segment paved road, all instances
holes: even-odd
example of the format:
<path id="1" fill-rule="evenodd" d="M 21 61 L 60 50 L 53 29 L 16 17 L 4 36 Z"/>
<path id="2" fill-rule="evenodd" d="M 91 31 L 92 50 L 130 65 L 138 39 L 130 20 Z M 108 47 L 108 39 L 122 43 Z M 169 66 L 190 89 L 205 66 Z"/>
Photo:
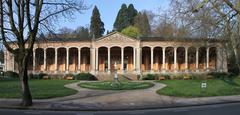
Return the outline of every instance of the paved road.
<path id="1" fill-rule="evenodd" d="M 240 103 L 231 103 L 229 104 L 219 104 L 215 105 L 199 106 L 190 107 L 172 108 L 162 109 L 144 110 L 124 111 L 92 111 L 94 112 L 88 111 L 46 111 L 28 110 L 14 110 L 4 109 L 0 109 L 0 114 L 3 115 L 161 115 L 159 114 L 164 115 L 239 115 L 240 113 Z"/>

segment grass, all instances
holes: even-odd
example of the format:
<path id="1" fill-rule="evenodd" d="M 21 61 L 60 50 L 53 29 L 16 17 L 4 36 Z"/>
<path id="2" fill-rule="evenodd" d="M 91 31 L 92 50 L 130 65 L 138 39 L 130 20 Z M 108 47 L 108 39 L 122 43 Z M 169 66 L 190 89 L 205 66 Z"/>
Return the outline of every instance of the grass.
<path id="1" fill-rule="evenodd" d="M 173 96 L 182 97 L 202 97 L 219 96 L 236 95 L 240 95 L 240 79 L 223 79 L 225 80 L 218 79 L 215 79 L 211 80 L 171 80 L 157 81 L 157 82 L 166 84 L 167 86 L 164 88 L 157 91 L 158 94 L 163 95 Z M 202 89 L 201 86 L 202 81 L 207 83 L 207 87 L 206 89 Z"/>
<path id="2" fill-rule="evenodd" d="M 77 91 L 70 89 L 64 87 L 64 85 L 69 83 L 76 82 L 76 81 L 58 80 L 30 80 L 29 83 L 31 92 L 33 99 L 45 99 L 50 98 L 61 97 L 71 95 L 77 93 Z M 21 98 L 21 88 L 19 80 L 0 80 L 0 98 Z"/>
<path id="3" fill-rule="evenodd" d="M 117 83 L 108 81 L 104 81 L 102 82 L 88 82 L 80 83 L 79 86 L 85 88 L 93 89 L 104 90 L 129 90 L 140 89 L 144 89 L 149 88 L 154 86 L 154 84 L 153 83 L 145 82 L 125 82 L 127 81 Z"/>

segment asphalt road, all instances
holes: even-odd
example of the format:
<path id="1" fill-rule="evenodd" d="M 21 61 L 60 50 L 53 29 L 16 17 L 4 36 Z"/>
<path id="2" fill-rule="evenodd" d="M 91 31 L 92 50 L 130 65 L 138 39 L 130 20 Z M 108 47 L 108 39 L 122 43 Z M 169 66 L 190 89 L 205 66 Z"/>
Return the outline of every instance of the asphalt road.
<path id="1" fill-rule="evenodd" d="M 0 109 L 0 115 L 240 115 L 240 103 L 230 103 L 228 104 L 222 104 L 210 105 L 202 106 L 184 107 L 174 108 L 158 109 L 146 110 L 118 111 L 47 111 L 27 110 L 22 110 L 4 109 Z"/>

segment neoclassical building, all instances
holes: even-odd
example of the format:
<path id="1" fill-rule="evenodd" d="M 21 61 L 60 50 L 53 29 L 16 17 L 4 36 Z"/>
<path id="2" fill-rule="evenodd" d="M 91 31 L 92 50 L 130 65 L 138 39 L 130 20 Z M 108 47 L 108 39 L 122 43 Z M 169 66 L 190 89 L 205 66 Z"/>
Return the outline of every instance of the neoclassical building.
<path id="1" fill-rule="evenodd" d="M 179 73 L 210 72 L 214 71 L 219 72 L 227 72 L 227 61 L 225 52 L 221 41 L 214 39 L 181 38 L 175 39 L 160 37 L 144 37 L 137 39 L 126 36 L 118 32 L 114 32 L 97 39 L 87 39 L 65 38 L 55 38 L 40 40 L 35 44 L 31 58 L 29 60 L 29 72 L 36 73 L 44 72 L 50 74 L 63 74 L 68 73 L 91 72 L 92 74 L 107 73 L 112 73 L 114 70 L 114 64 L 117 63 L 117 72 L 121 74 L 128 73 L 136 74 L 147 73 Z M 18 64 L 14 63 L 14 58 L 11 53 L 5 51 L 5 71 L 17 71 Z"/>

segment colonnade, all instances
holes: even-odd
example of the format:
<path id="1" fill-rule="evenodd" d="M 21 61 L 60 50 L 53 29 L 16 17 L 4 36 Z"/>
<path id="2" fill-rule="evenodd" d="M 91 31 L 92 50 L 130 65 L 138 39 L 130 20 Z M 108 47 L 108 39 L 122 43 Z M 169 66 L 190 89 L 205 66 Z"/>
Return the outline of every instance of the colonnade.
<path id="1" fill-rule="evenodd" d="M 168 68 L 166 67 L 168 63 L 167 61 L 169 60 L 173 61 L 173 72 L 177 72 L 179 71 L 178 64 L 178 48 L 184 48 L 184 57 L 185 71 L 187 72 L 190 70 L 189 65 L 189 48 L 195 48 L 194 56 L 195 58 L 195 67 L 194 71 L 197 72 L 199 71 L 199 54 L 200 48 L 204 48 L 205 49 L 204 53 L 206 53 L 204 59 L 202 59 L 206 62 L 202 65 L 204 65 L 204 70 L 209 72 L 209 68 L 210 48 L 215 48 L 216 50 L 213 50 L 215 54 L 217 54 L 217 47 L 158 47 L 162 49 L 160 50 L 162 51 L 154 51 L 155 47 L 150 47 L 147 46 L 139 48 L 129 47 L 128 46 L 128 50 L 131 50 L 132 62 L 132 67 L 131 71 L 145 72 L 156 72 L 156 67 L 154 70 L 154 58 L 157 53 L 159 57 L 158 61 L 161 57 L 160 64 L 161 62 L 161 69 L 157 69 L 157 71 L 164 72 L 168 72 Z M 75 69 L 70 71 L 76 72 L 87 71 L 92 71 L 96 72 L 100 70 L 100 60 L 99 60 L 102 55 L 103 54 L 99 54 L 99 49 L 101 48 L 105 48 L 107 52 L 107 53 L 103 55 L 107 55 L 107 60 L 106 58 L 107 64 L 107 69 L 106 71 L 111 72 L 113 63 L 111 57 L 111 52 L 112 48 L 114 48 L 119 49 L 121 53 L 117 56 L 121 56 L 118 64 L 120 65 L 119 70 L 125 71 L 129 71 L 131 70 L 124 70 L 124 61 L 126 57 L 126 55 L 124 58 L 125 52 L 123 51 L 125 51 L 127 47 L 119 47 L 113 46 L 115 47 L 103 47 L 93 48 L 85 47 L 86 52 L 82 52 L 80 51 L 84 48 L 69 47 L 71 48 L 64 48 L 62 49 L 66 52 L 60 52 L 59 49 L 61 48 L 52 48 L 54 52 L 54 61 L 53 61 L 55 65 L 54 70 L 50 71 L 60 72 L 58 64 L 63 62 L 66 68 L 60 71 L 66 72 L 69 72 L 69 61 L 71 61 L 76 65 Z M 33 66 L 32 70 L 35 71 L 49 71 L 47 66 L 47 49 L 50 49 L 48 48 L 39 48 L 43 50 L 43 68 L 37 70 L 36 65 L 37 67 L 36 54 L 41 55 L 41 53 L 36 51 L 38 50 L 36 49 L 33 50 L 32 60 L 33 60 L 32 64 Z M 144 60 L 143 52 L 143 48 L 148 48 L 151 50 L 146 52 L 151 54 L 149 55 L 150 59 L 150 69 L 143 69 L 142 65 L 148 66 L 141 60 Z M 173 60 L 167 56 L 169 52 L 169 51 L 165 50 L 168 48 L 172 48 L 173 50 Z M 216 69 L 217 55 L 216 55 L 214 69 Z M 80 69 L 82 68 L 80 67 L 85 68 L 86 65 L 90 67 L 87 69 Z M 61 56 L 60 54 L 66 55 L 62 57 Z M 74 48 L 75 52 L 74 52 L 69 50 L 73 50 Z M 71 57 L 73 53 L 75 57 Z M 76 59 L 75 62 L 71 60 Z M 148 57 L 148 54 L 144 54 L 147 55 Z M 73 58 L 70 60 L 68 59 Z M 85 65 L 82 64 L 85 63 Z M 85 59 L 80 59 L 83 58 Z"/>

